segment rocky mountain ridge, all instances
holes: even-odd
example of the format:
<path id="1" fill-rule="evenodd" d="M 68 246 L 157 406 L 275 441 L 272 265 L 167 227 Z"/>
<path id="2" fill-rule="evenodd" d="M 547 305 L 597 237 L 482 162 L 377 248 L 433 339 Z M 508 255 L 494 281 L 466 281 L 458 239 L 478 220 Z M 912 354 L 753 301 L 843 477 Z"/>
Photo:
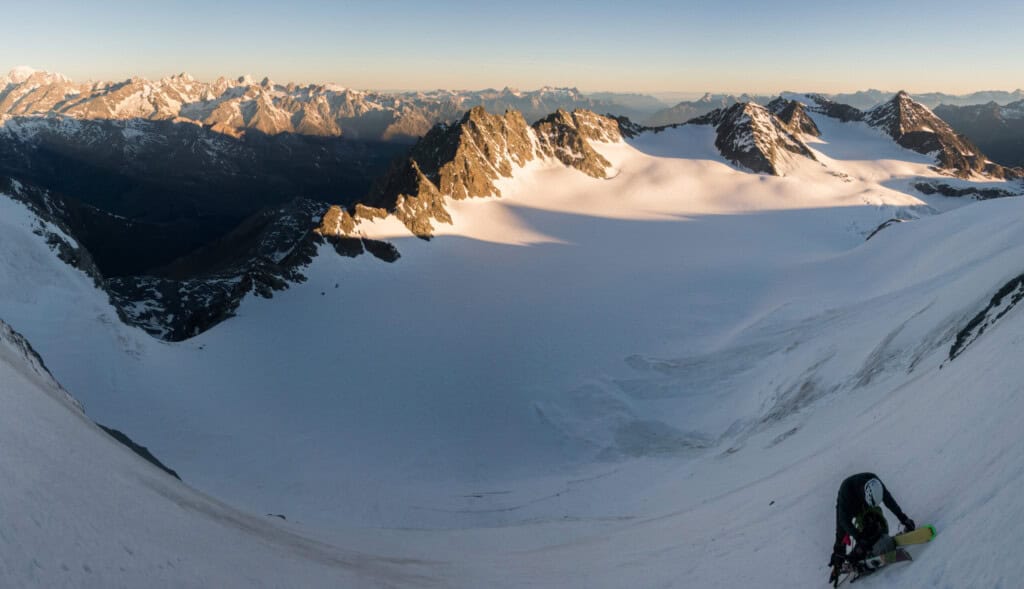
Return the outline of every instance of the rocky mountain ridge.
<path id="1" fill-rule="evenodd" d="M 799 103 L 780 98 L 770 104 L 771 109 L 752 102 L 739 103 L 724 109 L 718 109 L 707 115 L 693 120 L 689 124 L 713 125 L 716 129 L 715 145 L 724 158 L 755 172 L 776 175 L 784 175 L 787 164 L 794 156 L 816 159 L 800 136 L 805 133 L 817 136 L 817 128 L 806 114 Z M 785 122 L 776 113 L 786 116 Z"/>
<path id="2" fill-rule="evenodd" d="M 884 132 L 903 147 L 925 155 L 935 155 L 937 168 L 959 178 L 979 175 L 995 179 L 1024 178 L 1024 170 L 1017 168 L 1008 168 L 990 161 L 986 155 L 968 139 L 954 130 L 951 126 L 925 106 L 915 100 L 906 92 L 900 91 L 890 100 L 867 111 L 862 111 L 851 106 L 835 102 L 822 95 L 808 95 L 811 110 L 845 122 L 861 121 Z"/>
<path id="3" fill-rule="evenodd" d="M 437 222 L 450 224 L 452 220 L 445 207 L 445 199 L 502 196 L 496 181 L 512 176 L 514 170 L 536 159 L 551 159 L 596 178 L 606 178 L 610 163 L 592 147 L 591 142 L 614 142 L 622 139 L 627 122 L 583 110 L 568 112 L 561 109 L 529 126 L 520 112 L 510 110 L 501 115 L 488 113 L 483 107 L 474 107 L 456 125 L 437 125 L 414 146 L 407 159 L 399 162 L 379 181 L 363 205 L 347 210 L 342 207 L 332 207 L 318 231 L 322 234 L 339 237 L 358 235 L 359 225 L 391 214 L 401 221 L 412 234 L 425 238 L 432 237 Z"/>
<path id="4" fill-rule="evenodd" d="M 958 134 L 945 122 L 925 106 L 913 100 L 906 92 L 900 91 L 893 99 L 864 113 L 864 120 L 867 124 L 885 131 L 902 146 L 922 154 L 935 154 L 939 167 L 961 177 L 979 174 L 995 178 L 1016 177 L 1017 173 L 992 162 L 974 145 L 964 137 Z"/>
<path id="5" fill-rule="evenodd" d="M 929 108 L 935 108 L 942 104 L 962 106 L 979 105 L 994 101 L 1000 104 L 1007 104 L 1024 99 L 1024 90 L 1018 89 L 1012 91 L 980 91 L 960 95 L 938 92 L 914 93 L 915 100 Z M 849 105 L 862 110 L 867 110 L 891 100 L 898 92 L 870 89 L 851 93 L 843 93 L 827 95 L 830 100 Z"/>
<path id="6" fill-rule="evenodd" d="M 258 82 L 247 76 L 231 79 L 222 77 L 211 83 L 199 81 L 184 73 L 153 81 L 136 77 L 124 81 L 76 83 L 63 75 L 21 68 L 0 77 L 0 117 L 57 115 L 84 120 L 123 120 L 134 119 L 188 123 L 237 137 L 254 130 L 270 136 L 284 133 L 412 143 L 439 122 L 454 122 L 475 105 L 498 113 L 510 108 L 521 112 L 528 121 L 537 120 L 560 108 L 570 110 L 581 108 L 616 114 L 634 114 L 647 111 L 587 96 L 574 88 L 545 87 L 528 92 L 507 88 L 499 90 L 388 93 L 356 90 L 333 84 L 280 84 L 266 78 Z"/>
<path id="7" fill-rule="evenodd" d="M 83 246 L 53 241 L 63 259 L 88 271 L 108 292 L 124 320 L 166 340 L 187 339 L 230 317 L 246 294 L 268 297 L 275 291 L 304 280 L 302 270 L 325 243 L 343 257 L 368 254 L 387 262 L 399 260 L 400 254 L 394 245 L 367 237 L 363 226 L 393 216 L 413 235 L 429 240 L 440 223 L 453 223 L 447 208 L 451 200 L 501 196 L 499 182 L 536 159 L 563 166 L 600 179 L 609 177 L 611 163 L 594 146 L 666 130 L 635 125 L 626 119 L 604 116 L 587 110 L 557 111 L 529 125 L 521 113 L 511 110 L 498 115 L 476 106 L 454 124 L 437 124 L 376 182 L 366 197 L 329 206 L 325 200 L 302 198 L 264 207 L 226 234 L 146 273 L 104 278 Z M 779 97 L 765 106 L 750 102 L 719 109 L 686 124 L 714 126 L 715 146 L 724 158 L 745 169 L 764 174 L 783 175 L 803 158 L 816 159 L 804 139 L 821 135 L 809 112 L 823 113 L 846 121 L 865 121 L 891 135 L 894 141 L 920 134 L 942 146 L 949 128 L 906 96 L 868 113 L 815 96 L 805 101 Z M 87 150 L 93 145 L 116 144 L 126 162 L 158 156 L 166 146 L 157 140 L 121 144 L 111 140 L 111 128 L 125 137 L 161 137 L 159 132 L 132 133 L 141 125 L 170 125 L 172 129 L 203 129 L 196 126 L 157 121 L 81 121 L 64 117 L 30 119 L 16 118 L 7 130 L 7 141 L 0 141 L 0 156 L 12 137 L 26 140 L 47 134 L 49 121 L 75 129 L 71 135 Z M 67 234 L 75 234 L 86 219 L 97 215 L 93 207 L 57 192 L 27 189 L 19 182 L 16 192 Z M 244 141 L 216 133 L 225 149 L 212 149 L 213 154 L 244 153 Z M 991 198 L 1005 193 L 964 191 L 963 187 L 929 186 L 928 191 Z M 108 223 L 134 225 L 140 220 L 106 214 Z M 906 141 L 910 149 L 929 149 L 932 143 Z M 963 152 L 965 143 L 950 146 Z M 246 158 L 233 154 L 233 162 Z M 935 128 L 944 133 L 936 140 Z"/>
<path id="8" fill-rule="evenodd" d="M 1006 166 L 1024 166 L 1024 99 L 1004 105 L 992 101 L 982 105 L 958 106 L 943 104 L 935 108 L 935 114 L 949 123 L 952 128 L 967 137 L 995 161 Z"/>

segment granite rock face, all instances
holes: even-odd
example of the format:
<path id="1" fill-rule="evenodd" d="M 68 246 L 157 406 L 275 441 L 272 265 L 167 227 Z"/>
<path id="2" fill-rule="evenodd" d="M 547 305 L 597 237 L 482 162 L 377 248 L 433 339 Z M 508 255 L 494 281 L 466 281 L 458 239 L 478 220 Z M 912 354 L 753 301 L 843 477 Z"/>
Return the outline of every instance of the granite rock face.
<path id="1" fill-rule="evenodd" d="M 607 143 L 621 141 L 623 137 L 618 120 L 598 115 L 592 112 L 579 110 L 569 113 L 563 110 L 559 110 L 532 125 L 538 140 L 540 152 L 547 157 L 557 159 L 567 166 L 575 168 L 592 177 L 605 178 L 610 163 L 592 148 L 591 142 Z"/>

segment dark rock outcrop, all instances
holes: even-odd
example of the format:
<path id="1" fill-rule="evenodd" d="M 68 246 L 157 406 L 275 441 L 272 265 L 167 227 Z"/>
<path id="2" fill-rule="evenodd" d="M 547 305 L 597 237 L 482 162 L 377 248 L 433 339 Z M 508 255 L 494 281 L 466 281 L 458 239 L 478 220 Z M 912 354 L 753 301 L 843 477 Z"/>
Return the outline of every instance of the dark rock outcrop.
<path id="1" fill-rule="evenodd" d="M 315 257 L 319 243 L 330 240 L 339 254 L 354 257 L 367 251 L 379 258 L 388 261 L 398 260 L 398 252 L 390 244 L 376 243 L 364 249 L 365 241 L 324 237 L 316 230 L 329 207 L 321 203 L 300 199 L 285 206 L 265 210 L 249 219 L 225 237 L 159 270 L 151 275 L 113 278 L 106 282 L 109 291 L 129 323 L 139 326 L 156 337 L 172 341 L 179 341 L 196 335 L 232 316 L 244 297 L 250 293 L 269 299 L 273 293 L 305 280 L 303 270 Z"/>
<path id="2" fill-rule="evenodd" d="M 805 105 L 800 102 L 779 97 L 768 104 L 766 108 L 781 121 L 792 134 L 803 134 L 815 137 L 820 137 L 821 133 L 814 121 L 807 113 Z"/>
<path id="3" fill-rule="evenodd" d="M 692 124 L 714 125 L 716 129 L 716 146 L 721 154 L 730 161 L 756 172 L 783 176 L 786 164 L 794 156 L 815 159 L 813 154 L 803 141 L 783 122 L 764 107 L 753 103 L 740 103 L 726 109 L 718 110 L 692 121 Z"/>
<path id="4" fill-rule="evenodd" d="M 6 194 L 27 206 L 40 221 L 33 231 L 46 239 L 47 243 L 55 252 L 59 259 L 89 276 L 97 286 L 102 287 L 104 279 L 89 251 L 76 239 L 71 236 L 75 233 L 72 228 L 80 216 L 86 213 L 81 205 L 58 196 L 47 190 L 23 181 L 0 175 L 0 193 Z"/>
<path id="5" fill-rule="evenodd" d="M 392 160 L 408 152 L 408 146 L 289 134 L 267 135 L 254 130 L 239 139 L 194 124 L 167 121 L 78 120 L 66 117 L 20 117 L 5 120 L 0 127 L 0 175 L 8 175 L 60 195 L 73 209 L 75 235 L 89 250 L 106 277 L 145 274 L 221 237 L 256 212 L 301 197 L 320 200 L 350 194 L 353 198 L 340 204 L 351 206 L 370 189 L 373 180 L 385 172 Z"/>
<path id="6" fill-rule="evenodd" d="M 121 431 L 97 423 L 98 426 L 114 439 L 148 462 L 155 466 L 176 479 L 181 480 L 181 477 L 173 470 L 168 467 L 158 459 L 144 446 L 139 445 Z"/>
<path id="7" fill-rule="evenodd" d="M 922 193 L 927 195 L 940 194 L 945 196 L 954 197 L 973 196 L 979 200 L 983 200 L 1015 196 L 1021 196 L 1021 193 L 998 188 L 987 188 L 972 186 L 957 188 L 945 183 L 918 182 L 913 185 L 915 189 Z"/>
<path id="8" fill-rule="evenodd" d="M 97 287 L 105 291 L 122 322 L 139 327 L 161 340 L 178 341 L 193 337 L 232 316 L 245 296 L 251 294 L 271 299 L 273 293 L 305 280 L 304 269 L 313 260 L 321 243 L 330 242 L 341 255 L 352 256 L 368 253 L 385 262 L 396 262 L 401 256 L 393 245 L 382 241 L 326 235 L 317 230 L 324 219 L 331 220 L 329 212 L 341 212 L 331 223 L 339 224 L 352 217 L 337 206 L 328 211 L 328 205 L 305 199 L 297 199 L 286 205 L 265 209 L 252 216 L 222 238 L 146 275 L 105 277 L 93 261 L 89 252 L 75 237 L 76 216 L 81 215 L 83 206 L 52 192 L 0 175 L 0 191 L 27 205 L 39 220 L 35 232 L 43 237 L 61 260 L 90 276 Z M 380 218 L 385 212 L 358 205 L 355 210 L 362 219 Z"/>
<path id="9" fill-rule="evenodd" d="M 27 339 L 0 318 L 0 345 L 11 351 L 14 355 L 13 359 L 21 365 L 14 368 L 27 370 L 26 376 L 33 375 L 47 385 L 50 390 L 46 391 L 54 398 L 77 413 L 84 414 L 81 404 L 71 395 L 64 388 L 52 375 L 42 358 Z"/>
<path id="10" fill-rule="evenodd" d="M 906 219 L 892 218 L 882 223 L 877 227 L 866 237 L 865 241 L 872 239 L 876 235 L 883 230 L 887 228 L 896 224 L 902 223 L 907 221 Z"/>
<path id="11" fill-rule="evenodd" d="M 993 296 L 986 307 L 973 317 L 957 334 L 948 356 L 949 362 L 955 359 L 961 354 L 975 341 L 1019 303 L 1024 297 L 1024 274 L 1012 279 L 1001 287 Z"/>

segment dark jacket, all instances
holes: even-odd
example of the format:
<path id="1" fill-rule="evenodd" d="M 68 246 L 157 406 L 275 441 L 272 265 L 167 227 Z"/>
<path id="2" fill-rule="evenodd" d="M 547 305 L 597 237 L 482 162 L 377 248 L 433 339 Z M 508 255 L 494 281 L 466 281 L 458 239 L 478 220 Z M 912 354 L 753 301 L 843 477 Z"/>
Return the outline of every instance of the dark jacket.
<path id="1" fill-rule="evenodd" d="M 844 480 L 839 489 L 836 508 L 836 543 L 837 549 L 842 543 L 843 536 L 848 534 L 860 544 L 870 545 L 878 538 L 866 538 L 862 533 L 852 522 L 853 518 L 863 516 L 871 509 L 865 499 L 864 487 L 869 480 L 878 477 L 872 473 L 862 473 L 851 476 Z M 883 483 L 884 494 L 883 503 L 898 519 L 901 523 L 908 519 Z"/>

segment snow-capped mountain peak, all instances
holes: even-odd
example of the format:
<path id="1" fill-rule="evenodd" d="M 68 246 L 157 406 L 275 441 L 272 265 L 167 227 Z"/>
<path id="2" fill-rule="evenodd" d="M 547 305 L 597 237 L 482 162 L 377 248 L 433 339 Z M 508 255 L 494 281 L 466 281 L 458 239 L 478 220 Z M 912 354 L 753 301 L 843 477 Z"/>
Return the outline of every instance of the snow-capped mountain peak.
<path id="1" fill-rule="evenodd" d="M 34 74 L 38 72 L 36 69 L 26 65 L 13 67 L 4 78 L 0 78 L 0 80 L 6 79 L 8 83 L 22 83 Z"/>
<path id="2" fill-rule="evenodd" d="M 867 124 L 880 129 L 897 141 L 902 146 L 923 154 L 934 155 L 941 168 L 963 177 L 980 174 L 997 178 L 1018 175 L 1015 171 L 1006 169 L 989 161 L 979 149 L 964 137 L 958 134 L 946 123 L 925 106 L 917 102 L 906 91 L 899 91 L 892 99 L 864 113 L 864 119 Z"/>
<path id="3" fill-rule="evenodd" d="M 942 133 L 952 133 L 947 124 L 936 117 L 932 111 L 925 106 L 917 102 L 906 92 L 901 90 L 889 101 L 869 110 L 866 114 L 866 120 L 870 125 L 884 129 L 894 137 L 911 132 Z"/>
<path id="4" fill-rule="evenodd" d="M 33 116 L 61 115 L 79 119 L 115 119 L 178 120 L 200 124 L 231 136 L 241 137 L 248 128 L 271 134 L 286 133 L 411 143 L 439 122 L 455 122 L 471 107 L 480 105 L 495 113 L 510 109 L 520 110 L 531 123 L 561 108 L 571 110 L 582 108 L 604 112 L 616 105 L 587 97 L 574 88 L 544 87 L 530 92 L 507 88 L 502 90 L 417 92 L 392 94 L 356 90 L 333 84 L 278 84 L 266 77 L 259 81 L 249 75 L 232 78 L 221 77 L 211 83 L 196 80 L 184 72 L 151 82 L 137 76 L 124 81 L 77 84 L 58 74 L 19 69 L 0 79 L 0 115 Z M 251 112 L 274 111 L 273 124 L 267 124 L 266 117 L 252 117 Z M 264 92 L 270 104 L 256 104 Z"/>
<path id="5" fill-rule="evenodd" d="M 779 175 L 783 175 L 793 155 L 813 159 L 813 154 L 798 135 L 804 131 L 800 125 L 791 129 L 766 107 L 752 102 L 739 102 L 727 108 L 719 109 L 705 116 L 694 120 L 693 124 L 709 124 L 715 126 L 717 135 L 715 145 L 726 159 L 757 172 Z"/>

